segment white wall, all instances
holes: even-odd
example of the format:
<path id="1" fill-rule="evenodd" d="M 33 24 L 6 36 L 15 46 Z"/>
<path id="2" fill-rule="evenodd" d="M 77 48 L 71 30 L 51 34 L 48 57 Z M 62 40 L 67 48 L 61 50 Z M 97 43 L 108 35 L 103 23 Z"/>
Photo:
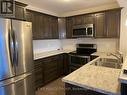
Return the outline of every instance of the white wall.
<path id="1" fill-rule="evenodd" d="M 120 50 L 124 55 L 125 57 L 127 53 L 127 7 L 126 7 L 122 9 L 121 16 L 121 29 L 120 42 Z"/>

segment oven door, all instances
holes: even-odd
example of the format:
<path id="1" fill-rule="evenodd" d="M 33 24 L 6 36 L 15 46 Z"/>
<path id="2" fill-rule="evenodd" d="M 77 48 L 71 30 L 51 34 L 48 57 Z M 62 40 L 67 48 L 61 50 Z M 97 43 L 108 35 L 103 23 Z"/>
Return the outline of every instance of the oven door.
<path id="1" fill-rule="evenodd" d="M 80 66 L 80 67 L 86 64 L 90 61 L 90 56 L 85 56 L 75 55 L 69 54 L 70 65 L 76 66 Z"/>

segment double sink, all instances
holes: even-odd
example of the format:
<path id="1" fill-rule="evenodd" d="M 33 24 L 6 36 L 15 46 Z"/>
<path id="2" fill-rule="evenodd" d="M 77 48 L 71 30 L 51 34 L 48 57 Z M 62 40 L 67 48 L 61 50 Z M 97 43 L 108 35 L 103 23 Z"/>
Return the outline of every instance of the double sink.
<path id="1" fill-rule="evenodd" d="M 117 59 L 103 58 L 98 58 L 96 61 L 91 64 L 92 65 L 97 66 L 108 67 L 108 68 L 121 69 L 122 67 L 122 66 Z"/>

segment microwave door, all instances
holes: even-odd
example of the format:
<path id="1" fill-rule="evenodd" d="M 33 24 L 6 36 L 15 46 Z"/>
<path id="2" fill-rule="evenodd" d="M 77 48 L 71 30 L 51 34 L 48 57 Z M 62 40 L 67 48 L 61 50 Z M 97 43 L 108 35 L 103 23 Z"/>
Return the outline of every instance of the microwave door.
<path id="1" fill-rule="evenodd" d="M 10 78 L 15 76 L 14 59 L 14 38 L 13 33 L 11 27 L 11 21 L 10 19 L 6 19 L 0 18 L 0 53 L 1 51 L 0 58 L 0 81 L 3 80 Z"/>
<path id="2" fill-rule="evenodd" d="M 84 36 L 86 33 L 86 28 L 81 28 L 79 29 L 73 29 L 73 37 L 75 37 Z"/>

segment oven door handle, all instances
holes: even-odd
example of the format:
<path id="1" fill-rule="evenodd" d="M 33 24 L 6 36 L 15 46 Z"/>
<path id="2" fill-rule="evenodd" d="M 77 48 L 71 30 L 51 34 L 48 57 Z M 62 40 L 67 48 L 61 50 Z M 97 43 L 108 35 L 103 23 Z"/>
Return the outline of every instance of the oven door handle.
<path id="1" fill-rule="evenodd" d="M 90 58 L 90 56 L 86 56 L 76 55 L 69 54 L 69 56 L 75 57 L 86 58 Z"/>

